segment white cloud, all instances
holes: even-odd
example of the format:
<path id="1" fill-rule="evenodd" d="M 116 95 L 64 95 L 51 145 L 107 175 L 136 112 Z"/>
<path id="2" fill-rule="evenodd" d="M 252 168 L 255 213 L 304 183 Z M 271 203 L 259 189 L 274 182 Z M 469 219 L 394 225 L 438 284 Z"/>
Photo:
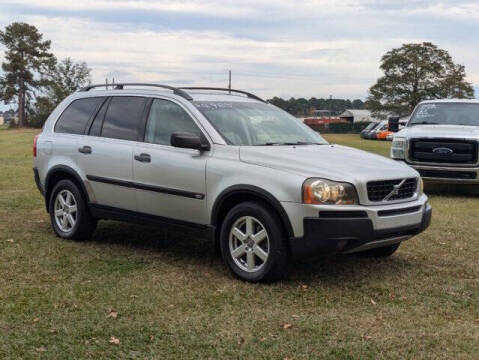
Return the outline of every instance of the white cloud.
<path id="1" fill-rule="evenodd" d="M 155 81 L 203 85 L 226 85 L 228 68 L 233 70 L 233 86 L 256 91 L 265 98 L 276 95 L 326 97 L 330 94 L 340 97 L 365 97 L 369 86 L 380 76 L 379 63 L 381 56 L 388 50 L 407 42 L 432 41 L 450 51 L 456 61 L 465 64 L 469 80 L 479 85 L 479 66 L 476 62 L 478 41 L 469 29 L 479 30 L 473 20 L 479 15 L 479 4 L 468 1 L 433 2 L 428 0 L 408 1 L 380 1 L 268 0 L 264 1 L 250 0 L 223 1 L 217 0 L 190 1 L 64 0 L 25 0 L 1 2 L 6 6 L 4 12 L 0 4 L 0 27 L 14 21 L 25 21 L 36 25 L 46 38 L 52 40 L 52 51 L 60 58 L 69 56 L 78 61 L 86 61 L 93 69 L 94 82 L 103 82 L 106 76 L 115 76 L 117 81 Z M 130 12 L 139 10 L 150 12 L 154 15 L 145 22 L 139 13 L 129 17 Z M 120 21 L 103 18 L 114 11 L 121 14 Z M 158 13 L 164 23 L 150 24 Z M 187 16 L 179 19 L 168 14 Z M 212 19 L 222 19 L 217 24 Z"/>

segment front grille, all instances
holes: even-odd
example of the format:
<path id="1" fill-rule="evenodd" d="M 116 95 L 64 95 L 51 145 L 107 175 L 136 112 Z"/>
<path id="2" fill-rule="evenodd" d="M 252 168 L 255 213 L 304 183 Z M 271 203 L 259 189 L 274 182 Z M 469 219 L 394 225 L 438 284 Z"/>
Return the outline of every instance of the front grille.
<path id="1" fill-rule="evenodd" d="M 418 169 L 418 171 L 422 177 L 429 178 L 446 178 L 453 179 L 472 180 L 477 178 L 477 172 L 469 171 L 458 171 L 438 170 L 434 170 Z"/>
<path id="2" fill-rule="evenodd" d="M 368 182 L 367 187 L 368 195 L 368 199 L 375 202 L 382 201 L 390 194 L 394 191 L 395 185 L 399 185 L 404 179 L 397 179 L 393 180 L 388 180 L 380 181 Z M 417 187 L 417 178 L 407 178 L 395 194 L 391 195 L 387 200 L 391 201 L 393 200 L 406 199 L 411 197 L 415 194 Z"/>
<path id="3" fill-rule="evenodd" d="M 438 163 L 459 164 L 473 164 L 477 162 L 478 156 L 478 145 L 476 141 L 468 140 L 447 139 L 443 140 L 427 139 L 412 139 L 410 142 L 410 151 L 409 156 L 411 161 L 418 162 Z"/>

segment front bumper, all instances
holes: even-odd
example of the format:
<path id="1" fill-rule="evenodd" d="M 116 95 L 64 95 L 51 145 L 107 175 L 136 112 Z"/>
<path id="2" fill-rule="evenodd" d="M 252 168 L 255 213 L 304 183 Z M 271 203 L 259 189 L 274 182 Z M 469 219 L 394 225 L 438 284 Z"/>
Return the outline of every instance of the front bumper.
<path id="1" fill-rule="evenodd" d="M 337 210 L 319 211 L 316 216 L 307 216 L 302 219 L 302 236 L 289 239 L 291 252 L 294 259 L 300 259 L 315 255 L 330 255 L 336 253 L 346 253 L 365 250 L 372 248 L 384 246 L 403 241 L 423 231 L 430 225 L 432 209 L 423 196 L 420 200 L 391 208 L 380 207 L 381 209 L 370 210 L 371 207 L 363 207 L 367 210 Z"/>
<path id="2" fill-rule="evenodd" d="M 454 167 L 434 166 L 407 164 L 417 170 L 421 176 L 423 180 L 434 182 L 451 183 L 456 183 L 475 184 L 479 183 L 479 168 L 463 167 Z"/>

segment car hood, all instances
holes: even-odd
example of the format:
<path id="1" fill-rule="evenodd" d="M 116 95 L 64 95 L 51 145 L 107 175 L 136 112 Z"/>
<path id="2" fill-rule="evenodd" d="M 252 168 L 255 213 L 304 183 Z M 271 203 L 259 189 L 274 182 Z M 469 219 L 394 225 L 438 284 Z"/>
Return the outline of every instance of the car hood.
<path id="1" fill-rule="evenodd" d="M 244 162 L 277 169 L 298 174 L 307 177 L 319 177 L 337 181 L 341 181 L 361 183 L 372 180 L 384 180 L 419 176 L 416 171 L 403 163 L 392 160 L 382 156 L 340 145 L 306 145 L 302 146 L 249 146 L 240 148 L 240 159 Z"/>
<path id="2" fill-rule="evenodd" d="M 420 137 L 433 137 L 456 138 L 465 138 L 469 139 L 473 138 L 475 139 L 479 138 L 479 126 L 451 125 L 417 125 L 405 128 L 398 132 L 395 136 L 404 136 L 409 138 Z"/>

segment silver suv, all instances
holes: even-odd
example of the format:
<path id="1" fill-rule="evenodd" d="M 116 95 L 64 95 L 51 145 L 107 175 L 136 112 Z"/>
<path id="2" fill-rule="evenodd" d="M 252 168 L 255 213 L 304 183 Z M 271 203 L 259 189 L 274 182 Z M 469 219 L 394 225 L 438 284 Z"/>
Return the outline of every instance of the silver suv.
<path id="1" fill-rule="evenodd" d="M 226 264 L 237 277 L 249 281 L 274 281 L 284 276 L 289 262 L 309 255 L 358 252 L 375 256 L 388 256 L 395 252 L 401 242 L 423 231 L 430 224 L 431 212 L 418 172 L 408 166 L 380 156 L 347 147 L 329 144 L 318 134 L 290 115 L 252 94 L 236 90 L 209 88 L 176 88 L 162 85 L 120 84 L 113 89 L 100 90 L 98 86 L 89 86 L 69 96 L 52 113 L 34 144 L 35 165 L 34 173 L 37 184 L 44 197 L 55 233 L 62 238 L 80 240 L 91 237 L 100 218 L 192 227 L 215 241 Z"/>

